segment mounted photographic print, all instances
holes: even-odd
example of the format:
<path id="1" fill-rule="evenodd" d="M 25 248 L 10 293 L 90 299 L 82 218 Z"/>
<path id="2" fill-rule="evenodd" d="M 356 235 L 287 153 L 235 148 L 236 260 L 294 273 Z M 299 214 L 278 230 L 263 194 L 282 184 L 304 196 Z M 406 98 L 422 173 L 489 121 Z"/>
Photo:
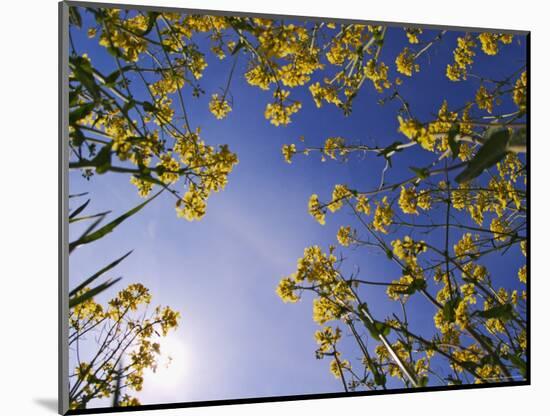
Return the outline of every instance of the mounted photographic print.
<path id="1" fill-rule="evenodd" d="M 77 2 L 60 2 L 60 409 L 61 414 L 75 414 L 306 399 L 529 384 L 529 32 L 364 21 Z"/>

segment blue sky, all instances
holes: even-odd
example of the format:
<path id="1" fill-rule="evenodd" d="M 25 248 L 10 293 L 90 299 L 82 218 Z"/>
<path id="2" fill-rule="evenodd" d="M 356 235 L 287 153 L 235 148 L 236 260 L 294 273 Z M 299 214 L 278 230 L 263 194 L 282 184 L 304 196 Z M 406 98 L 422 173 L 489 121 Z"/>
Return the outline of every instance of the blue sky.
<path id="1" fill-rule="evenodd" d="M 176 375 L 162 376 L 162 367 L 156 376 L 146 378 L 143 391 L 138 394 L 143 404 L 334 392 L 342 391 L 341 383 L 328 372 L 329 359 L 315 360 L 313 332 L 319 328 L 312 320 L 311 299 L 308 295 L 298 304 L 284 304 L 274 292 L 280 278 L 293 272 L 305 246 L 317 244 L 325 248 L 336 243 L 336 232 L 340 225 L 352 224 L 352 217 L 344 211 L 327 216 L 327 224 L 321 227 L 307 214 L 307 200 L 315 192 L 324 200 L 328 199 L 335 184 L 343 183 L 360 190 L 370 189 L 378 184 L 384 160 L 370 157 L 365 161 L 352 157 L 346 165 L 334 161 L 320 162 L 318 155 L 296 157 L 291 165 L 285 163 L 281 154 L 282 144 L 296 143 L 302 134 L 308 143 L 319 145 L 328 137 L 341 136 L 352 141 L 386 144 L 406 138 L 397 132 L 396 102 L 380 106 L 375 102 L 381 97 L 369 84 L 365 86 L 354 103 L 352 114 L 347 118 L 334 105 L 316 109 L 308 89 L 295 90 L 292 96 L 303 103 L 302 109 L 287 127 L 274 127 L 263 117 L 263 111 L 272 94 L 247 85 L 244 76 L 247 59 L 239 59 L 232 84 L 233 110 L 225 120 L 216 120 L 207 109 L 210 96 L 225 85 L 231 62 L 208 57 L 208 66 L 200 83 L 206 94 L 199 99 L 192 98 L 188 90 L 185 99 L 192 127 L 201 126 L 201 135 L 208 144 L 227 144 L 239 157 L 239 163 L 231 174 L 225 190 L 209 197 L 207 215 L 199 222 L 188 222 L 176 217 L 173 198 L 166 193 L 99 242 L 78 248 L 70 259 L 71 286 L 133 248 L 134 253 L 114 270 L 113 277 L 124 276 L 117 289 L 134 282 L 141 282 L 151 290 L 154 304 L 168 305 L 182 313 L 181 323 L 173 338 Z M 479 84 L 476 80 L 452 84 L 444 75 L 446 64 L 451 61 L 457 33 L 448 33 L 442 42 L 420 60 L 421 72 L 401 87 L 401 94 L 410 102 L 413 113 L 420 119 L 432 118 L 446 98 L 451 109 L 472 98 Z M 70 175 L 70 193 L 89 192 L 91 199 L 89 212 L 112 210 L 116 216 L 142 201 L 126 175 L 111 173 L 86 180 L 75 170 Z M 525 62 L 525 38 L 518 37 L 495 58 L 484 56 L 480 50 L 473 71 L 498 79 L 520 68 Z M 346 250 L 348 271 L 360 266 L 363 278 L 395 279 L 399 272 L 384 256 L 362 250 Z M 73 32 L 78 53 L 87 52 L 94 64 L 108 73 L 116 68 L 114 61 L 96 41 L 87 39 L 85 30 Z M 515 282 L 517 268 L 525 261 L 517 251 L 489 260 L 488 269 L 507 286 Z M 429 159 L 420 148 L 395 157 L 386 181 L 411 176 L 408 166 L 423 166 Z M 407 39 L 402 29 L 390 28 L 381 58 L 394 71 L 393 61 Z M 370 288 L 364 295 L 373 314 L 382 320 L 391 310 L 383 288 Z M 416 322 L 421 330 L 432 326 L 433 309 L 422 298 L 411 305 L 419 316 L 426 316 L 427 324 Z M 424 31 L 421 40 L 432 39 L 438 32 Z M 71 236 L 77 236 L 82 228 L 73 227 Z M 90 17 L 83 12 L 86 29 Z M 511 108 L 510 102 L 504 102 L 502 109 Z M 344 338 L 344 350 L 352 345 Z"/>

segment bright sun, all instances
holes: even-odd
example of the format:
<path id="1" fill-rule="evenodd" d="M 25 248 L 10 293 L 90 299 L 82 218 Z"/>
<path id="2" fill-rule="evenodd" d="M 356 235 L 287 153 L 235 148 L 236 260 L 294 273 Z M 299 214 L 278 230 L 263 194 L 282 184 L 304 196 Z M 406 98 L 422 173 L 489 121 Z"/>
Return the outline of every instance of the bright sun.
<path id="1" fill-rule="evenodd" d="M 175 334 L 170 334 L 159 341 L 161 354 L 158 361 L 156 372 L 150 370 L 146 370 L 144 387 L 148 392 L 165 391 L 175 389 L 181 389 L 183 383 L 186 378 L 186 374 L 188 354 L 182 341 Z"/>

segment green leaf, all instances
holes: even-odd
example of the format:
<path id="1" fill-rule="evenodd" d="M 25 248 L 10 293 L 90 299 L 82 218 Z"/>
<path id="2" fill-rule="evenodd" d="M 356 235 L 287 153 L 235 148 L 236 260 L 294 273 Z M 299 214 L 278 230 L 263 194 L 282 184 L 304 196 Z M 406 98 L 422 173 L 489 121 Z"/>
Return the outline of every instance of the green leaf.
<path id="1" fill-rule="evenodd" d="M 148 112 L 155 113 L 156 111 L 156 109 L 154 105 L 147 101 L 146 101 L 144 102 L 143 103 L 143 109 Z"/>
<path id="2" fill-rule="evenodd" d="M 364 323 L 371 336 L 376 339 L 379 339 L 381 335 L 384 336 L 388 336 L 391 330 L 391 329 L 388 325 L 383 322 L 377 321 L 375 321 L 373 325 L 368 319 L 363 319 L 363 323 Z"/>
<path id="3" fill-rule="evenodd" d="M 120 277 L 113 280 L 108 281 L 94 288 L 79 296 L 69 299 L 69 308 L 73 308 L 78 305 L 92 298 L 100 293 L 104 291 L 122 279 Z"/>
<path id="4" fill-rule="evenodd" d="M 526 153 L 527 149 L 527 132 L 525 127 L 515 130 L 512 135 L 509 141 L 508 146 L 508 150 L 517 153 Z"/>
<path id="5" fill-rule="evenodd" d="M 118 78 L 121 74 L 121 71 L 117 70 L 115 70 L 115 71 L 103 79 L 106 85 L 111 86 L 116 82 Z"/>
<path id="6" fill-rule="evenodd" d="M 157 17 L 161 14 L 157 12 L 148 12 L 147 15 L 149 19 L 148 24 L 146 28 L 141 34 L 141 36 L 146 36 L 151 31 L 155 24 Z"/>
<path id="7" fill-rule="evenodd" d="M 85 59 L 81 57 L 74 57 L 70 58 L 74 75 L 79 82 L 88 90 L 94 99 L 99 99 L 101 95 L 99 86 L 96 83 L 93 75 L 93 71 L 91 66 L 89 62 Z"/>
<path id="8" fill-rule="evenodd" d="M 468 163 L 466 169 L 459 174 L 455 179 L 456 183 L 461 183 L 469 181 L 477 177 L 486 169 L 490 168 L 501 160 L 506 155 L 509 138 L 509 132 L 506 128 L 494 127 L 490 127 L 485 133 L 486 140 L 474 157 Z"/>
<path id="9" fill-rule="evenodd" d="M 71 297 L 75 296 L 79 291 L 83 289 L 90 284 L 100 276 L 106 272 L 117 266 L 120 263 L 133 252 L 133 249 L 122 256 L 106 266 L 101 269 L 85 280 L 79 285 L 70 292 L 69 295 Z"/>
<path id="10" fill-rule="evenodd" d="M 82 19 L 79 11 L 77 7 L 70 6 L 69 9 L 69 23 L 78 27 L 79 28 L 81 28 L 82 24 Z"/>
<path id="11" fill-rule="evenodd" d="M 75 198 L 88 195 L 88 192 L 84 192 L 84 193 L 75 194 L 71 194 L 67 197 L 71 198 Z"/>
<path id="12" fill-rule="evenodd" d="M 72 212 L 69 216 L 69 220 L 73 218 L 84 210 L 87 206 L 91 200 L 92 199 L 88 199 L 85 203 L 81 205 Z"/>
<path id="13" fill-rule="evenodd" d="M 114 230 L 114 229 L 124 221 L 138 212 L 149 203 L 153 200 L 165 190 L 163 188 L 155 195 L 144 202 L 138 205 L 96 231 L 82 236 L 78 240 L 74 241 L 69 244 L 69 250 L 71 251 L 78 246 L 92 242 L 103 237 Z"/>
<path id="14" fill-rule="evenodd" d="M 70 218 L 69 221 L 69 223 L 73 223 L 75 222 L 87 220 L 95 218 L 103 217 L 112 212 L 110 211 L 106 211 L 104 212 L 92 215 L 81 217 Z"/>
<path id="15" fill-rule="evenodd" d="M 455 139 L 459 132 L 460 132 L 460 128 L 458 124 L 454 124 L 451 128 L 448 133 L 447 138 L 448 145 L 451 150 L 453 157 L 453 159 L 456 159 L 458 155 L 460 150 L 460 146 L 459 144 Z"/>
<path id="16" fill-rule="evenodd" d="M 384 374 L 377 371 L 377 372 L 374 373 L 374 381 L 376 385 L 380 385 L 381 386 L 386 384 L 386 377 Z"/>
<path id="17" fill-rule="evenodd" d="M 410 284 L 405 288 L 403 289 L 399 288 L 399 293 L 401 293 L 407 295 L 411 295 L 420 290 L 426 289 L 427 285 L 425 279 L 421 278 L 417 278 Z"/>
<path id="18" fill-rule="evenodd" d="M 91 164 L 96 167 L 96 173 L 101 174 L 105 173 L 111 165 L 111 145 L 104 145 L 100 150 L 95 157 L 91 160 Z"/>
<path id="19" fill-rule="evenodd" d="M 508 357 L 511 362 L 518 368 L 521 374 L 525 377 L 526 377 L 527 371 L 527 367 L 526 363 L 520 356 L 516 355 L 512 355 Z"/>
<path id="20" fill-rule="evenodd" d="M 429 379 L 427 376 L 422 376 L 418 381 L 418 387 L 426 387 L 428 383 Z"/>
<path id="21" fill-rule="evenodd" d="M 96 104 L 92 103 L 85 103 L 76 109 L 70 112 L 69 117 L 69 122 L 71 125 L 84 118 L 92 112 Z"/>
<path id="22" fill-rule="evenodd" d="M 72 145 L 76 147 L 80 147 L 84 142 L 86 139 L 85 135 L 82 132 L 80 128 L 75 125 L 76 126 L 73 126 L 74 130 L 70 133 L 70 137 Z"/>
<path id="23" fill-rule="evenodd" d="M 474 314 L 487 319 L 494 318 L 499 319 L 505 322 L 513 318 L 513 308 L 511 304 L 501 304 L 487 310 L 481 311 L 475 311 Z"/>
<path id="24" fill-rule="evenodd" d="M 454 322 L 456 318 L 455 312 L 456 308 L 457 307 L 460 300 L 460 298 L 451 298 L 451 299 L 447 301 L 444 305 L 443 310 L 443 315 L 444 319 L 448 322 Z"/>
<path id="25" fill-rule="evenodd" d="M 420 179 L 424 179 L 428 178 L 430 173 L 428 168 L 420 168 L 412 167 L 412 166 L 408 168 L 415 173 Z"/>

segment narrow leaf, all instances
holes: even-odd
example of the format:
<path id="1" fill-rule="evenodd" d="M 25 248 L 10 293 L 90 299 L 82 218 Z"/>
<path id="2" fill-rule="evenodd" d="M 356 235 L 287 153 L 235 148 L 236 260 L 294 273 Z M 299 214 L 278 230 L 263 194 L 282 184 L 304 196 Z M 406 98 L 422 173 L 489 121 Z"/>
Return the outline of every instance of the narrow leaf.
<path id="1" fill-rule="evenodd" d="M 88 199 L 86 202 L 74 210 L 69 216 L 69 220 L 73 218 L 84 210 L 87 206 L 91 200 L 92 199 Z"/>
<path id="2" fill-rule="evenodd" d="M 69 294 L 70 297 L 74 296 L 78 292 L 90 284 L 101 275 L 115 267 L 133 252 L 133 249 L 119 258 L 95 273 L 71 291 Z"/>
<path id="3" fill-rule="evenodd" d="M 455 178 L 456 182 L 461 183 L 469 181 L 477 177 L 486 169 L 490 168 L 501 160 L 506 154 L 509 137 L 509 131 L 504 128 L 500 128 L 490 127 L 485 134 L 486 140 L 474 157 L 469 161 L 465 170 L 463 171 Z"/>
<path id="4" fill-rule="evenodd" d="M 112 212 L 110 211 L 106 211 L 104 212 L 92 215 L 81 217 L 70 218 L 68 223 L 72 223 L 87 220 L 100 217 L 103 217 Z"/>
<path id="5" fill-rule="evenodd" d="M 132 216 L 138 212 L 144 207 L 158 196 L 158 195 L 165 190 L 163 189 L 149 199 L 130 210 L 125 213 L 96 231 L 87 235 L 83 236 L 77 240 L 69 244 L 69 250 L 71 251 L 78 246 L 92 242 L 103 237 L 114 230 L 115 228 L 128 218 Z"/>
<path id="6" fill-rule="evenodd" d="M 78 305 L 92 298 L 100 293 L 104 291 L 122 279 L 120 277 L 110 281 L 108 281 L 94 288 L 79 296 L 73 298 L 69 300 L 69 308 L 73 308 Z"/>

